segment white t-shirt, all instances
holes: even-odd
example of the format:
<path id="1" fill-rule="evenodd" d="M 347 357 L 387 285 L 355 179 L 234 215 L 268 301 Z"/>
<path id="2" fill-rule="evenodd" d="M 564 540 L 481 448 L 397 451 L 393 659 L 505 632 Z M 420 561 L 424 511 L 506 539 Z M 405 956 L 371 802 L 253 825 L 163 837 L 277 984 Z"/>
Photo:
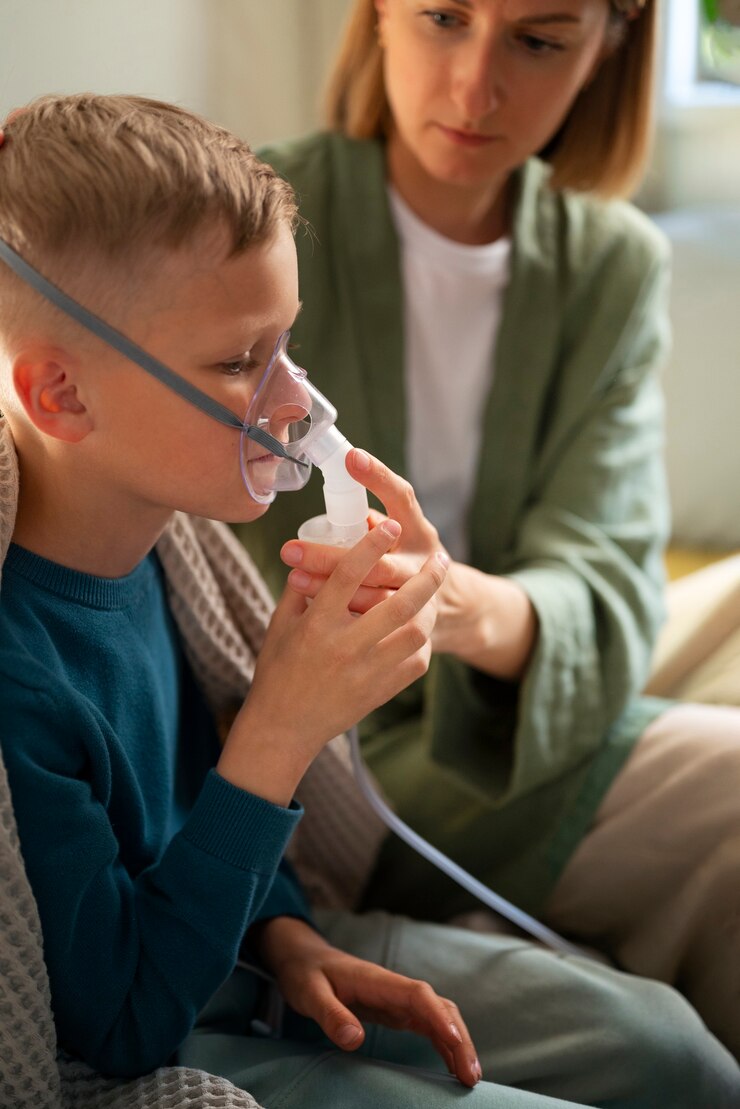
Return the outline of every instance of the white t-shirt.
<path id="1" fill-rule="evenodd" d="M 483 410 L 492 384 L 494 347 L 500 319 L 503 291 L 508 281 L 511 244 L 507 237 L 485 245 L 468 245 L 449 240 L 424 224 L 389 184 L 388 193 L 392 216 L 400 240 L 401 270 L 404 291 L 405 381 L 407 412 L 407 454 L 410 478 L 426 516 L 437 528 L 452 557 L 464 561 L 467 557 L 466 523 L 481 440 Z"/>

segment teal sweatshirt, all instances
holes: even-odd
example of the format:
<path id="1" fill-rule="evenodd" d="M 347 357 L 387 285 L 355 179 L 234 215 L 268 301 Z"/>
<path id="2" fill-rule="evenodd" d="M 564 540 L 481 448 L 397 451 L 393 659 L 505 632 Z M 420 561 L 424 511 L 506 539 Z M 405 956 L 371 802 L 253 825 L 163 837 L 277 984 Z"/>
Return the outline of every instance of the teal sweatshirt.
<path id="1" fill-rule="evenodd" d="M 282 855 L 302 812 L 297 805 L 287 810 L 232 786 L 213 769 L 219 749 L 213 720 L 188 666 L 167 603 L 161 566 L 153 553 L 123 579 L 103 579 L 71 571 L 12 545 L 4 566 L 0 608 L 0 743 L 9 778 L 23 855 L 40 914 L 59 1045 L 100 1071 L 122 1075 L 142 1074 L 166 1062 L 191 1029 L 201 1008 L 232 971 L 246 930 L 254 920 L 285 914 L 309 919 L 306 902 Z"/>

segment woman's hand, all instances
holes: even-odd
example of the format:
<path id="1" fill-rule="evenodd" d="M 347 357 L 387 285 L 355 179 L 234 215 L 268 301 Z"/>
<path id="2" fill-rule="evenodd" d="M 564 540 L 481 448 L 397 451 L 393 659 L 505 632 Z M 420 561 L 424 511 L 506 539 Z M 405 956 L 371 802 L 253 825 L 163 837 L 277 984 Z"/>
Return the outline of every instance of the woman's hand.
<path id="1" fill-rule="evenodd" d="M 439 997 L 429 984 L 403 976 L 334 948 L 303 921 L 287 917 L 279 917 L 257 926 L 255 933 L 262 959 L 275 976 L 283 998 L 293 1010 L 316 1021 L 330 1040 L 343 1050 L 356 1050 L 366 1037 L 360 1019 L 395 1029 L 409 1030 L 429 1038 L 450 1072 L 467 1086 L 473 1087 L 482 1076 L 472 1041 L 456 1005 L 452 1001 Z"/>
<path id="2" fill-rule="evenodd" d="M 401 538 L 393 543 L 388 553 L 379 559 L 351 600 L 351 609 L 356 612 L 365 612 L 389 596 L 414 574 L 429 556 L 443 549 L 436 529 L 423 515 L 411 485 L 364 451 L 355 448 L 347 455 L 346 466 L 351 476 L 379 498 L 390 516 L 401 524 Z M 332 572 L 341 556 L 341 549 L 292 539 L 283 546 L 280 556 L 287 565 L 300 568 L 292 571 L 287 580 L 292 589 L 306 596 L 315 596 L 323 581 Z M 368 520 L 372 530 L 387 518 L 380 513 L 370 509 Z"/>
<path id="3" fill-rule="evenodd" d="M 311 605 L 293 590 L 286 589 L 276 608 L 259 655 L 250 692 L 234 722 L 217 765 L 218 772 L 234 784 L 278 804 L 287 804 L 303 774 L 325 743 L 401 691 L 427 670 L 431 651 L 429 639 L 436 617 L 434 597 L 444 579 L 448 558 L 439 551 L 431 556 L 398 588 L 364 614 L 354 617 L 348 606 L 363 581 L 398 538 L 401 528 L 395 520 L 385 520 L 350 550 L 341 552 L 329 576 L 324 579 Z"/>
<path id="4" fill-rule="evenodd" d="M 517 583 L 505 578 L 488 574 L 454 560 L 436 599 L 436 619 L 432 634 L 433 651 L 452 654 L 480 670 L 510 681 L 520 678 L 525 670 L 537 636 L 537 618 L 527 595 Z M 379 499 L 391 516 L 402 524 L 401 536 L 377 562 L 350 601 L 351 611 L 364 613 L 390 596 L 416 573 L 430 554 L 443 549 L 436 529 L 424 516 L 411 485 L 364 451 L 355 449 L 347 455 L 347 471 Z M 291 589 L 307 598 L 315 596 L 342 556 L 341 549 L 291 539 L 281 549 L 281 559 L 292 568 L 287 580 Z M 386 517 L 372 509 L 368 518 L 371 528 L 378 526 Z"/>

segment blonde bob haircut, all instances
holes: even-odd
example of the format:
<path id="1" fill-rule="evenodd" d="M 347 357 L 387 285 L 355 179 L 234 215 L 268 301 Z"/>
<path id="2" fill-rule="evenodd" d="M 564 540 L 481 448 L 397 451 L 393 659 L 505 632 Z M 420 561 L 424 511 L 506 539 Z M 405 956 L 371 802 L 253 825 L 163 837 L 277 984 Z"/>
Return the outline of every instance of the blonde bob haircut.
<path id="1" fill-rule="evenodd" d="M 657 0 L 610 2 L 609 51 L 592 80 L 581 91 L 557 134 L 540 154 L 552 165 L 551 187 L 594 192 L 606 197 L 630 195 L 642 177 L 651 141 L 657 19 Z M 330 128 L 356 139 L 387 138 L 392 122 L 384 85 L 382 53 L 376 30 L 377 18 L 373 0 L 355 0 L 326 90 L 326 122 Z"/>

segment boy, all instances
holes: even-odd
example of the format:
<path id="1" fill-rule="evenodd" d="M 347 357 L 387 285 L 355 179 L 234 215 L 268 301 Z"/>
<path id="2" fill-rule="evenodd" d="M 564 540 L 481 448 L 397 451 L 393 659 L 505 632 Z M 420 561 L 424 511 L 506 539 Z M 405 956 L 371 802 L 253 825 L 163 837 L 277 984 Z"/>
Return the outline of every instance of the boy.
<path id="1" fill-rule="evenodd" d="M 177 108 L 131 97 L 44 97 L 9 123 L 0 158 L 0 399 L 2 439 L 0 639 L 1 740 L 26 866 L 39 908 L 59 1046 L 108 1074 L 138 1075 L 173 1058 L 220 1072 L 271 1105 L 447 1106 L 462 1092 L 436 1065 L 437 1054 L 480 1106 L 546 1106 L 548 1093 L 597 1105 L 731 1105 L 737 1090 L 735 1065 L 676 994 L 578 960 L 561 960 L 516 939 L 483 937 L 378 917 L 323 916 L 321 936 L 283 852 L 301 813 L 292 798 L 302 777 L 330 739 L 424 672 L 444 558 L 435 556 L 403 588 L 357 619 L 347 612 L 351 596 L 400 531 L 389 519 L 346 555 L 311 606 L 288 590 L 268 622 L 263 586 L 217 520 L 250 521 L 266 510 L 242 484 L 239 430 L 275 344 L 298 313 L 293 199 L 287 187 L 234 137 Z M 290 1009 L 281 1041 L 247 1034 L 258 1011 L 256 974 L 234 969 L 243 943 L 275 978 Z M 60 311 L 26 263 L 137 345 L 126 354 Z M 462 997 L 492 1077 L 527 1093 L 484 1083 L 469 1032 L 447 989 Z M 230 722 L 220 751 L 213 716 Z M 386 1027 L 366 1036 L 358 1016 Z M 331 1046 L 366 1053 L 350 1060 Z"/>

